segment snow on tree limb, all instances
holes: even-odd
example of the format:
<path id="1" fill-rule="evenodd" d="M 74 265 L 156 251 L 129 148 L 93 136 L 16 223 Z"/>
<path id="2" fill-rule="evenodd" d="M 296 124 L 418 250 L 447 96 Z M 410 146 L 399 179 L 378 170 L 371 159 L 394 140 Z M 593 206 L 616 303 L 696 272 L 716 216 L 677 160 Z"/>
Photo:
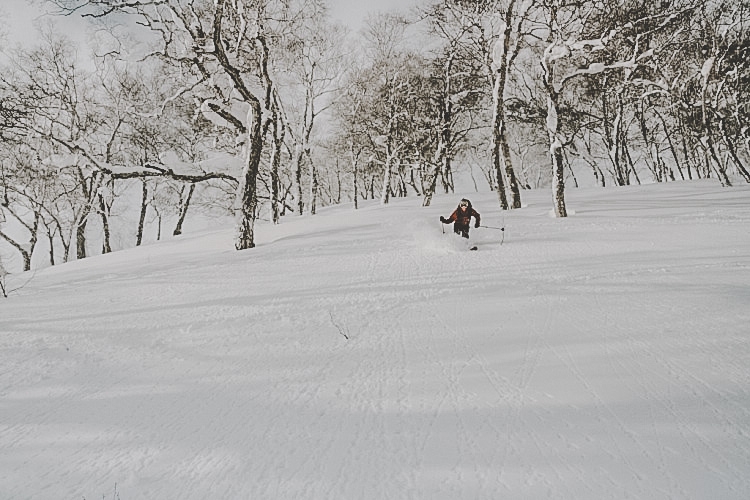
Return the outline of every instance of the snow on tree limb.
<path id="1" fill-rule="evenodd" d="M 564 86 L 567 81 L 576 77 L 586 75 L 594 75 L 603 73 L 606 71 L 616 69 L 628 69 L 632 70 L 637 68 L 639 64 L 634 60 L 627 61 L 618 61 L 612 64 L 598 63 L 591 63 L 588 67 L 579 69 L 563 78 L 560 86 Z"/>
<path id="2" fill-rule="evenodd" d="M 713 69 L 716 59 L 715 55 L 711 57 L 707 58 L 702 67 L 700 72 L 703 79 L 706 80 L 708 79 Z"/>
<path id="3" fill-rule="evenodd" d="M 130 168 L 120 167 L 105 163 L 97 160 L 82 147 L 75 144 L 71 144 L 57 138 L 51 138 L 56 142 L 70 151 L 71 155 L 70 160 L 64 163 L 73 165 L 78 164 L 82 158 L 97 170 L 115 179 L 124 179 L 158 177 L 167 177 L 174 180 L 194 183 L 217 179 L 226 180 L 238 185 L 238 179 L 228 174 L 217 172 L 210 172 L 198 174 L 192 174 L 176 172 L 173 168 L 167 166 L 148 163 Z M 65 159 L 63 155 L 58 155 L 58 160 Z"/>
<path id="4" fill-rule="evenodd" d="M 200 106 L 200 111 L 203 116 L 214 124 L 224 128 L 232 129 L 240 133 L 245 133 L 247 130 L 243 122 L 230 111 L 225 108 L 222 104 L 215 100 L 207 99 L 202 102 Z"/>
<path id="5" fill-rule="evenodd" d="M 607 71 L 620 69 L 629 70 L 629 74 L 656 54 L 657 49 L 651 48 L 641 52 L 641 40 L 645 37 L 666 27 L 679 16 L 677 12 L 665 16 L 661 14 L 644 17 L 610 30 L 597 39 L 591 39 L 579 40 L 572 36 L 566 40 L 555 40 L 545 49 L 543 57 L 543 67 L 548 68 L 556 61 L 570 57 L 575 53 L 590 53 L 606 50 L 608 44 L 618 37 L 622 32 L 635 29 L 635 27 L 646 22 L 663 17 L 663 19 L 657 26 L 642 33 L 636 33 L 633 39 L 633 45 L 632 53 L 629 58 L 612 62 L 595 61 L 583 68 L 579 68 L 562 78 L 558 88 L 563 87 L 568 81 L 576 77 L 601 74 Z M 681 32 L 682 28 L 676 30 L 676 34 Z M 654 84 L 663 88 L 662 84 Z"/>

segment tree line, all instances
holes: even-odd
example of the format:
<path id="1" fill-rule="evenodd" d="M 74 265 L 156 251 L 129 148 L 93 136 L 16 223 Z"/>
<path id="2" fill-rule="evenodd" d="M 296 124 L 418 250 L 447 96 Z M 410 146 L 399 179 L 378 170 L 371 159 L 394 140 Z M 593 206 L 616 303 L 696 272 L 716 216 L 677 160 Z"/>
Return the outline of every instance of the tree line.
<path id="1" fill-rule="evenodd" d="M 236 250 L 255 247 L 255 222 L 263 217 L 276 224 L 287 214 L 315 213 L 320 206 L 374 199 L 386 205 L 392 197 L 417 195 L 427 207 L 437 192 L 452 193 L 459 171 L 497 193 L 500 209 L 520 208 L 523 190 L 550 187 L 556 216 L 566 217 L 565 190 L 586 175 L 600 186 L 712 178 L 727 186 L 738 180 L 750 183 L 750 84 L 750 3 L 730 0 L 428 0 L 411 12 L 372 15 L 357 34 L 335 23 L 325 0 L 46 0 L 58 14 L 90 20 L 93 57 L 82 57 L 79 46 L 53 26 L 40 29 L 34 46 L 5 51 L 0 74 L 0 238 L 21 256 L 24 269 L 30 269 L 39 239 L 44 240 L 49 265 L 143 243 L 146 226 L 179 234 L 189 214 L 234 214 Z M 113 242 L 113 224 L 131 240 Z"/>

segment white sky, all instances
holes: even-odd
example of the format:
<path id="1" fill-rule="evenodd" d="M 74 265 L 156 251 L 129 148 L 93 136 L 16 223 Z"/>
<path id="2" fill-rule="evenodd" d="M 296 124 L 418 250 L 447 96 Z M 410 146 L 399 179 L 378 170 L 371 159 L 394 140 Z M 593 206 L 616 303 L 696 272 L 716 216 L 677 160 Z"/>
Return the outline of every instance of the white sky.
<path id="1" fill-rule="evenodd" d="M 29 33 L 32 28 L 31 20 L 34 16 L 34 9 L 29 6 L 26 0 L 4 0 L 0 6 L 0 29 L 4 33 L 9 29 L 9 37 L 11 42 L 20 41 L 23 37 L 24 33 Z"/>
<path id="2" fill-rule="evenodd" d="M 403 11 L 423 2 L 418 0 L 328 0 L 333 16 L 334 17 L 348 24 L 351 23 L 349 28 L 357 29 L 366 15 L 371 12 Z"/>
<path id="3" fill-rule="evenodd" d="M 421 0 L 328 0 L 333 18 L 345 23 L 353 30 L 357 30 L 368 13 L 382 11 L 405 11 L 423 1 Z M 39 0 L 36 7 L 30 5 L 33 0 L 0 0 L 0 27 L 1 31 L 9 30 L 9 39 L 11 43 L 22 42 L 34 33 L 32 19 L 39 18 L 42 10 L 39 6 Z"/>

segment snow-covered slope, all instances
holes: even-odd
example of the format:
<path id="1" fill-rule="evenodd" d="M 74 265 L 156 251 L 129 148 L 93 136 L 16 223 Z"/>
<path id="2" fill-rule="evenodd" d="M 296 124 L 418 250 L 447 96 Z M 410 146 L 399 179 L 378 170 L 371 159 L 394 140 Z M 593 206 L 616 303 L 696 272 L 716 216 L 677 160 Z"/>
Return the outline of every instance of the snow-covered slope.
<path id="1" fill-rule="evenodd" d="M 725 189 L 713 183 L 679 183 L 614 189 L 568 191 L 569 219 L 551 218 L 549 192 L 525 193 L 525 208 L 503 214 L 491 193 L 470 196 L 485 225 L 507 228 L 504 244 L 499 229 L 471 229 L 480 251 L 470 253 L 437 219 L 450 213 L 461 195 L 440 198 L 427 210 L 414 198 L 394 201 L 390 206 L 338 207 L 259 228 L 259 246 L 251 251 L 233 252 L 229 227 L 59 266 L 14 279 L 32 281 L 0 305 L 0 498 L 5 499 L 391 499 L 750 499 L 750 186 Z"/>

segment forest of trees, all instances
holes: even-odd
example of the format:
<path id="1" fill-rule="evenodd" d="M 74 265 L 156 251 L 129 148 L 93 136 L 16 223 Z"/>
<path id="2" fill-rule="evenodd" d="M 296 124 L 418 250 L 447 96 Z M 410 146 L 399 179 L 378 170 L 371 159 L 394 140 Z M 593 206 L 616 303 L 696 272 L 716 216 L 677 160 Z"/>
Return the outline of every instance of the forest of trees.
<path id="1" fill-rule="evenodd" d="M 386 205 L 392 197 L 419 196 L 428 207 L 435 193 L 452 193 L 458 175 L 470 176 L 477 188 L 496 191 L 499 211 L 520 208 L 524 189 L 550 189 L 555 215 L 566 218 L 565 191 L 582 183 L 606 186 L 711 178 L 724 185 L 750 181 L 750 4 L 749 0 L 427 0 L 411 12 L 370 15 L 360 32 L 352 32 L 334 22 L 325 0 L 46 0 L 60 16 L 80 16 L 90 22 L 91 54 L 53 23 L 41 25 L 34 45 L 3 50 L 0 72 L 0 250 L 16 252 L 27 271 L 37 262 L 52 265 L 143 243 L 146 227 L 177 235 L 190 216 L 234 215 L 236 249 L 254 248 L 256 220 L 279 223 L 285 215 L 312 214 L 321 206 L 375 199 Z M 113 232 L 130 236 L 113 240 Z"/>

